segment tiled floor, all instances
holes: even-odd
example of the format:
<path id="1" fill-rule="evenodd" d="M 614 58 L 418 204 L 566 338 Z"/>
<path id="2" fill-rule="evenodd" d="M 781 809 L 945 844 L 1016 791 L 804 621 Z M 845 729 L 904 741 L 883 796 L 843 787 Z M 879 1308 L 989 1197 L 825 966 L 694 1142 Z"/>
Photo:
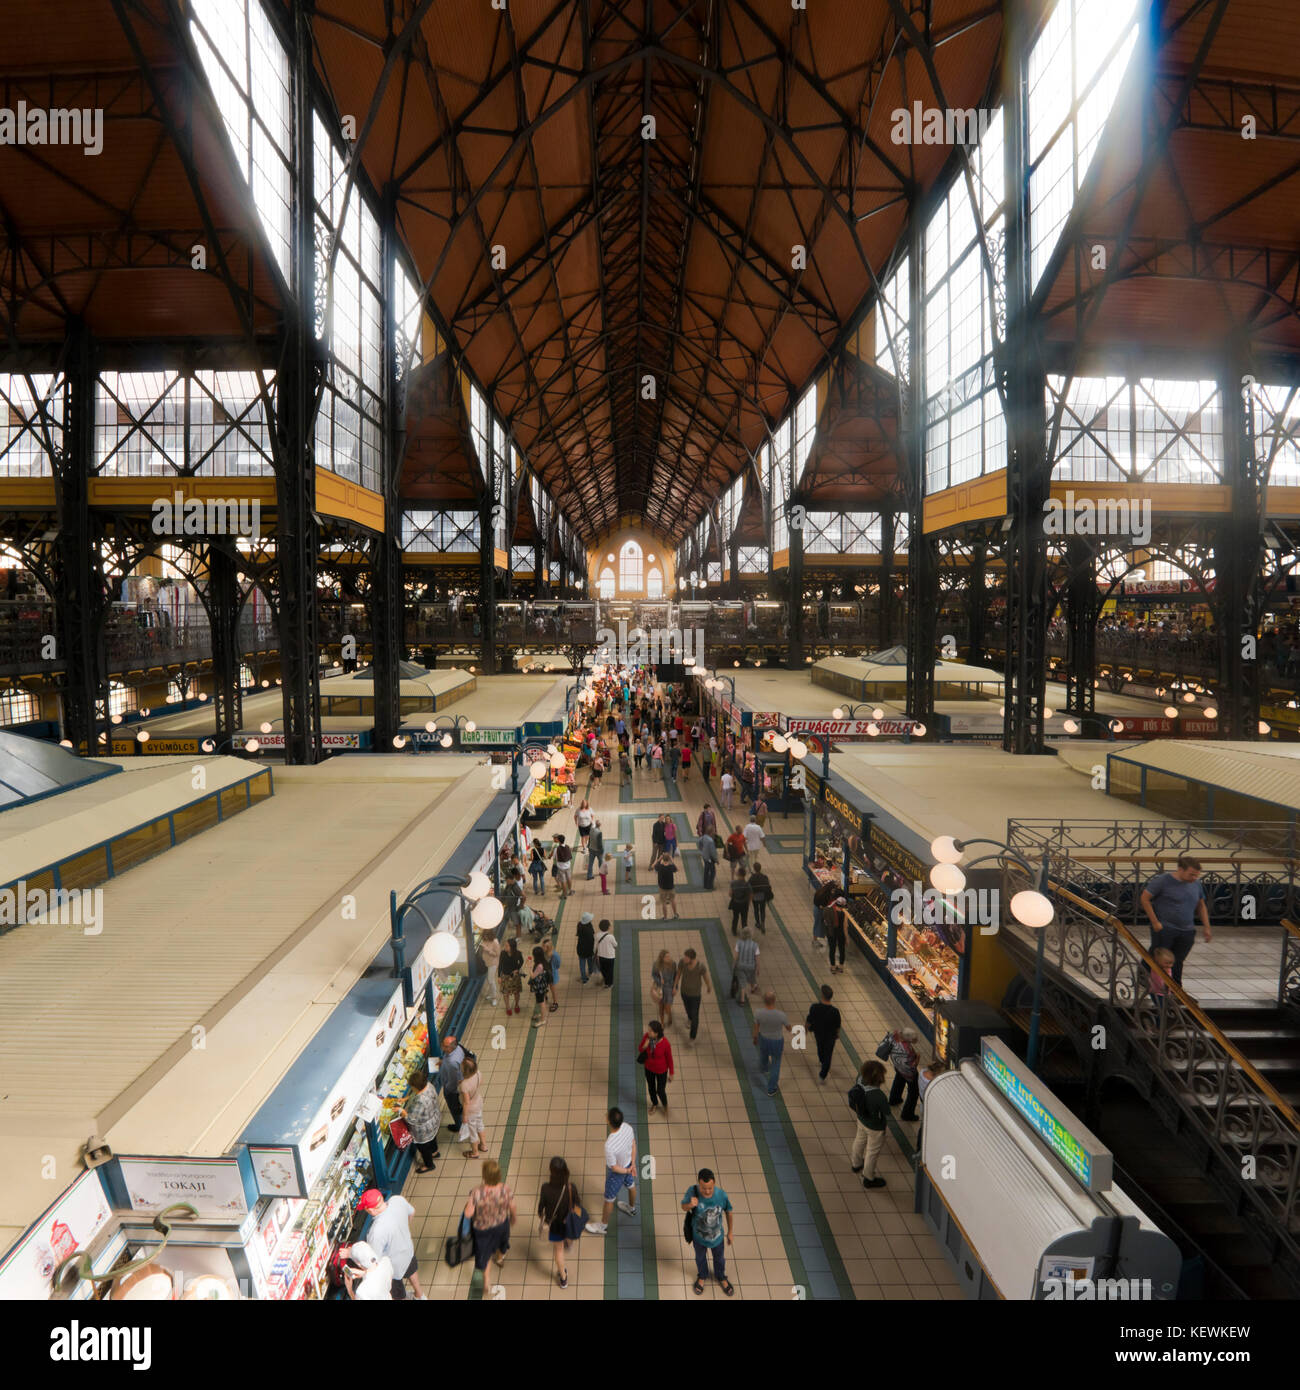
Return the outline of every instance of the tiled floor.
<path id="1" fill-rule="evenodd" d="M 732 940 L 725 905 L 729 867 L 722 862 L 717 887 L 704 892 L 692 828 L 706 795 L 695 769 L 672 793 L 654 773 L 641 773 L 627 792 L 610 776 L 591 800 L 611 850 L 631 839 L 636 847 L 636 883 L 602 898 L 598 877 L 588 884 L 580 858 L 573 895 L 559 911 L 560 1007 L 539 1030 L 531 1028 L 526 995 L 524 1014 L 508 1019 L 480 999 L 466 1034 L 484 1069 L 487 1146 L 500 1160 L 517 1197 L 519 1214 L 509 1258 L 482 1286 L 468 1263 L 452 1271 L 442 1260 L 443 1245 L 479 1175 L 479 1164 L 464 1159 L 443 1122 L 442 1158 L 434 1175 L 408 1178 L 406 1193 L 417 1209 L 418 1259 L 431 1298 L 693 1299 L 694 1257 L 682 1238 L 681 1198 L 702 1166 L 713 1168 L 736 1209 L 727 1269 L 738 1299 L 936 1299 L 962 1296 L 946 1260 L 912 1207 L 911 1124 L 893 1124 L 879 1170 L 889 1186 L 867 1193 L 848 1165 L 855 1124 L 844 1097 L 859 1064 L 886 1030 L 906 1020 L 864 959 L 851 956 L 845 975 L 830 977 L 810 935 L 811 892 L 797 850 L 800 821 L 769 816 L 769 828 L 784 843 L 765 859 L 775 896 L 760 945 L 760 984 L 772 987 L 793 1022 L 801 1023 L 822 982 L 832 982 L 845 1024 L 828 1083 L 818 1085 L 816 1054 L 787 1042 L 778 1097 L 770 1099 L 758 1079 L 750 1013 L 727 998 Z M 615 1211 L 607 1236 L 584 1235 L 569 1253 L 569 1288 L 560 1291 L 535 1209 L 551 1155 L 565 1157 L 585 1206 L 600 1212 L 606 1109 L 617 1102 L 636 1128 L 642 1173 L 635 1220 Z M 716 993 L 704 997 L 699 1038 L 691 1044 L 679 1002 L 669 1032 L 677 1075 L 668 1087 L 669 1113 L 648 1116 L 645 1083 L 634 1056 L 646 1020 L 657 1010 L 649 994 L 651 961 L 665 945 L 677 955 L 690 944 L 707 959 Z M 662 809 L 677 814 L 688 883 L 677 893 L 681 920 L 659 920 L 648 866 L 652 823 Z M 613 991 L 579 984 L 573 934 L 578 915 L 586 910 L 612 919 L 619 948 Z M 572 831 L 572 816 L 555 816 L 548 830 Z M 709 1283 L 702 1299 L 724 1299 L 719 1286 Z M 557 910 L 549 880 L 545 910 Z M 720 830 L 729 833 L 728 815 L 718 810 Z"/>

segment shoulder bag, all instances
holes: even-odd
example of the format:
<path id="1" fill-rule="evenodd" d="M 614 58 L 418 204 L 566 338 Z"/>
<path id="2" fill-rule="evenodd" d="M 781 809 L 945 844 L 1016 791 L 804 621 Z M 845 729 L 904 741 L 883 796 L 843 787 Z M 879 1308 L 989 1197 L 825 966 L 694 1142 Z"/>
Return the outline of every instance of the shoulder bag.
<path id="1" fill-rule="evenodd" d="M 447 1265 L 454 1268 L 473 1255 L 473 1244 L 469 1220 L 462 1215 L 456 1233 L 446 1238 L 444 1257 Z"/>
<path id="2" fill-rule="evenodd" d="M 683 1232 L 683 1238 L 688 1244 L 692 1244 L 694 1239 L 694 1209 L 689 1209 L 684 1213 Z M 690 1194 L 698 1197 L 698 1186 L 692 1186 Z"/>
<path id="3" fill-rule="evenodd" d="M 882 1061 L 889 1058 L 893 1048 L 893 1040 L 892 1035 L 887 1034 L 875 1050 L 875 1056 Z"/>

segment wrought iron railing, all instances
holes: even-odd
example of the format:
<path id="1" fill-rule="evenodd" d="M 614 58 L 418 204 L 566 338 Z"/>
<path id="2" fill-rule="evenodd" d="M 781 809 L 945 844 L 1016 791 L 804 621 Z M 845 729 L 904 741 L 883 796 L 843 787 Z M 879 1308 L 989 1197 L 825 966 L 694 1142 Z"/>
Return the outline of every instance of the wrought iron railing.
<path id="1" fill-rule="evenodd" d="M 1054 920 L 1044 931 L 1044 966 L 1080 990 L 1104 1000 L 1123 1023 L 1157 1077 L 1177 1095 L 1184 1109 L 1203 1127 L 1228 1162 L 1288 1232 L 1300 1227 L 1297 1194 L 1300 1189 L 1300 1116 L 1182 989 L 1164 977 L 1149 954 L 1121 922 L 1049 878 L 1049 892 L 1055 908 Z M 1028 968 L 1037 944 L 1034 934 L 1008 917 L 1001 926 L 1016 961 Z M 1003 867 L 1003 903 L 1014 893 L 1035 886 L 1020 866 L 1007 859 Z M 1163 995 L 1152 994 L 1151 985 L 1156 978 L 1165 984 Z"/>
<path id="2" fill-rule="evenodd" d="M 1285 918 L 1282 923 L 1284 932 L 1282 944 L 1282 956 L 1279 973 L 1278 994 L 1278 1006 L 1300 1011 L 1300 928 Z"/>

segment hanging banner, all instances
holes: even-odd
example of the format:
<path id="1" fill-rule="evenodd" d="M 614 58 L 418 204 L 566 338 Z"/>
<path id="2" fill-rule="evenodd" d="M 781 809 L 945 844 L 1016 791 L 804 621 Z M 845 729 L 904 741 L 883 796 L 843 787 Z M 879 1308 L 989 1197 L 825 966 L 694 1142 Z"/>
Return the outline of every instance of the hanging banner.
<path id="1" fill-rule="evenodd" d="M 358 732 L 326 732 L 321 735 L 321 747 L 332 749 L 349 749 L 358 750 L 362 748 L 362 734 Z M 236 737 L 236 743 L 243 745 L 249 740 L 256 740 L 260 751 L 284 748 L 286 735 L 282 732 L 263 733 L 259 732 L 241 731 Z"/>
<path id="2" fill-rule="evenodd" d="M 113 1215 L 97 1169 L 82 1173 L 59 1199 L 40 1218 L 0 1263 L 0 1302 L 50 1299 L 54 1271 L 67 1257 L 87 1248 Z"/>
<path id="3" fill-rule="evenodd" d="M 176 1202 L 189 1202 L 197 1208 L 200 1218 L 233 1218 L 245 1215 L 248 1209 L 238 1162 L 235 1158 L 186 1159 L 118 1157 L 119 1168 L 134 1212 L 156 1212 Z"/>
<path id="4" fill-rule="evenodd" d="M 791 717 L 783 722 L 790 733 L 810 733 L 830 737 L 838 741 L 847 739 L 866 740 L 875 737 L 909 735 L 916 729 L 919 721 L 904 717 L 899 718 L 889 717 L 874 721 L 867 719 L 849 719 L 841 720 L 805 717 Z M 878 734 L 873 736 L 868 731 L 873 722 L 878 730 Z"/>

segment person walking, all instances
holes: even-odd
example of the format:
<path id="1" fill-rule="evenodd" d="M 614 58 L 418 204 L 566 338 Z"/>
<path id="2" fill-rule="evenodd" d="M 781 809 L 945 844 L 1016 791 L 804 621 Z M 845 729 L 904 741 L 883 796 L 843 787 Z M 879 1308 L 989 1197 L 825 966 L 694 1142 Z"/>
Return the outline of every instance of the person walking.
<path id="1" fill-rule="evenodd" d="M 645 758 L 645 745 L 642 738 L 638 735 L 634 747 L 634 754 L 635 770 L 638 772 L 642 770 L 643 762 Z"/>
<path id="2" fill-rule="evenodd" d="M 508 873 L 501 892 L 501 898 L 504 908 L 503 931 L 517 930 L 520 923 L 520 911 L 526 900 L 522 873 L 512 868 Z"/>
<path id="3" fill-rule="evenodd" d="M 805 1026 L 815 1039 L 820 1067 L 819 1081 L 825 1083 L 830 1069 L 833 1051 L 840 1034 L 842 1021 L 840 1011 L 832 1005 L 833 991 L 829 985 L 823 985 L 820 992 L 821 998 L 810 1007 Z"/>
<path id="4" fill-rule="evenodd" d="M 690 771 L 692 756 L 691 746 L 687 745 L 680 749 L 681 775 L 683 782 L 688 781 Z"/>
<path id="5" fill-rule="evenodd" d="M 518 1217 L 516 1202 L 511 1188 L 504 1182 L 500 1167 L 495 1159 L 487 1158 L 481 1166 L 481 1185 L 471 1191 L 462 1215 L 470 1221 L 476 1271 L 485 1271 L 490 1258 L 500 1268 L 510 1247 L 510 1232 Z"/>
<path id="6" fill-rule="evenodd" d="M 626 746 L 620 748 L 619 756 L 620 778 L 620 787 L 626 787 L 632 783 L 632 768 Z"/>
<path id="7" fill-rule="evenodd" d="M 637 1217 L 636 1194 L 636 1169 L 637 1149 L 635 1131 L 625 1121 L 622 1111 L 615 1106 L 607 1112 L 608 1132 L 604 1146 L 606 1175 L 604 1189 L 604 1204 L 601 1222 L 587 1222 L 586 1231 L 602 1236 L 608 1232 L 609 1220 L 620 1193 L 626 1188 L 631 1196 L 629 1201 L 617 1201 L 618 1209 L 631 1217 Z"/>
<path id="8" fill-rule="evenodd" d="M 1202 924 L 1204 941 L 1208 944 L 1213 938 L 1203 884 L 1199 881 L 1202 873 L 1201 862 L 1190 855 L 1181 855 L 1173 870 L 1158 875 L 1149 881 L 1140 896 L 1141 905 L 1151 924 L 1151 950 L 1166 949 L 1173 953 L 1174 961 L 1169 973 L 1174 981 L 1181 986 L 1184 962 L 1194 946 L 1196 919 Z"/>
<path id="9" fill-rule="evenodd" d="M 727 838 L 724 845 L 724 854 L 731 866 L 731 878 L 735 878 L 738 872 L 743 866 L 746 852 L 743 832 L 738 826 Z"/>
<path id="10" fill-rule="evenodd" d="M 624 847 L 622 859 L 623 869 L 623 881 L 628 884 L 632 884 L 634 877 L 635 855 L 634 846 L 628 842 Z"/>
<path id="11" fill-rule="evenodd" d="M 757 943 L 753 941 L 749 927 L 745 927 L 741 931 L 739 938 L 734 949 L 734 975 L 735 983 L 732 992 L 742 1007 L 747 1003 L 750 991 L 756 987 L 758 977 L 760 952 Z"/>
<path id="12" fill-rule="evenodd" d="M 478 950 L 482 958 L 485 972 L 484 996 L 491 1007 L 497 1007 L 499 1003 L 498 976 L 502 947 L 495 930 L 482 931 Z"/>
<path id="13" fill-rule="evenodd" d="M 700 961 L 694 948 L 687 948 L 678 964 L 677 973 L 682 1003 L 686 1011 L 690 1025 L 689 1038 L 693 1041 L 697 1036 L 702 993 L 705 988 L 713 992 L 706 965 Z"/>
<path id="14" fill-rule="evenodd" d="M 598 870 L 601 883 L 601 891 L 603 896 L 610 896 L 609 877 L 617 871 L 612 853 L 606 852 Z"/>
<path id="15" fill-rule="evenodd" d="M 552 869 L 557 881 L 558 896 L 563 900 L 572 892 L 572 867 L 573 853 L 563 834 L 556 834 L 552 863 Z"/>
<path id="16" fill-rule="evenodd" d="M 520 999 L 523 981 L 524 956 L 518 947 L 518 938 L 513 938 L 508 941 L 499 961 L 499 981 L 505 1000 L 507 1017 L 520 1012 Z"/>
<path id="17" fill-rule="evenodd" d="M 713 753 L 708 745 L 704 744 L 699 750 L 698 756 L 701 768 L 701 775 L 706 787 L 709 782 L 713 763 Z"/>
<path id="18" fill-rule="evenodd" d="M 580 1197 L 572 1182 L 567 1164 L 562 1157 L 556 1156 L 550 1160 L 548 1181 L 542 1185 L 539 1195 L 538 1214 L 552 1248 L 558 1284 L 561 1289 L 569 1287 L 565 1257 L 572 1243 L 566 1236 L 566 1222 L 571 1215 L 582 1215 L 583 1210 Z"/>
<path id="19" fill-rule="evenodd" d="M 587 881 L 591 881 L 598 866 L 603 862 L 605 849 L 603 832 L 599 818 L 594 818 L 586 846 L 588 855 L 587 874 Z"/>
<path id="20" fill-rule="evenodd" d="M 462 1078 L 458 1089 L 463 1111 L 463 1122 L 458 1135 L 458 1142 L 468 1143 L 470 1147 L 464 1150 L 464 1157 L 468 1158 L 485 1156 L 488 1151 L 484 1139 L 482 1078 L 479 1073 L 476 1059 L 468 1056 L 464 1062 Z"/>
<path id="21" fill-rule="evenodd" d="M 761 1074 L 766 1075 L 768 1083 L 768 1096 L 777 1095 L 784 1045 L 784 1033 L 792 1031 L 792 1027 L 785 1013 L 776 1008 L 776 996 L 774 991 L 768 990 L 763 995 L 763 1007 L 754 1010 L 754 1025 L 753 1040 L 759 1051 L 760 1061 L 759 1069 Z"/>
<path id="22" fill-rule="evenodd" d="M 459 1092 L 463 1066 L 466 1060 L 466 1053 L 455 1035 L 449 1035 L 442 1040 L 442 1058 L 439 1073 L 440 1088 L 451 1118 L 447 1129 L 458 1133 L 462 1124 L 462 1107 Z"/>
<path id="23" fill-rule="evenodd" d="M 586 984 L 588 980 L 595 972 L 595 930 L 593 913 L 583 912 L 578 921 L 576 931 L 576 951 L 579 967 L 581 984 Z"/>
<path id="24" fill-rule="evenodd" d="M 545 896 L 545 881 L 547 866 L 545 854 L 540 843 L 535 840 L 532 845 L 529 869 L 532 879 L 535 893 L 540 896 Z"/>
<path id="25" fill-rule="evenodd" d="M 386 1198 L 378 1189 L 372 1188 L 363 1193 L 357 1204 L 357 1211 L 370 1214 L 371 1218 L 365 1241 L 379 1260 L 387 1258 L 394 1273 L 390 1291 L 393 1300 L 403 1301 L 407 1298 L 403 1280 L 409 1280 L 416 1299 L 425 1300 L 418 1275 L 418 1266 L 409 1222 L 416 1212 L 411 1203 L 398 1194 Z"/>
<path id="26" fill-rule="evenodd" d="M 738 926 L 748 928 L 748 914 L 752 893 L 744 868 L 742 866 L 730 882 L 728 904 L 732 914 L 731 929 L 733 936 L 738 935 Z"/>
<path id="27" fill-rule="evenodd" d="M 749 876 L 749 883 L 754 915 L 754 924 L 758 931 L 765 934 L 765 926 L 767 906 L 774 899 L 770 878 L 762 872 L 761 863 L 756 860 L 752 872 Z"/>
<path id="28" fill-rule="evenodd" d="M 438 1138 L 441 1109 L 436 1089 L 430 1084 L 428 1070 L 421 1065 L 412 1075 L 410 1081 L 411 1090 L 404 1103 L 398 1110 L 399 1116 L 407 1122 L 418 1158 L 414 1170 L 418 1175 L 435 1171 L 435 1160 L 440 1157 Z"/>
<path id="29" fill-rule="evenodd" d="M 617 947 L 617 942 L 612 933 L 609 919 L 602 919 L 599 924 L 599 930 L 596 942 L 595 952 L 605 987 L 612 989 L 614 976 L 614 966 Z"/>
<path id="30" fill-rule="evenodd" d="M 718 859 L 717 845 L 713 833 L 708 831 L 701 831 L 697 843 L 697 848 L 700 856 L 703 878 L 703 887 L 707 892 L 715 887 Z"/>
<path id="31" fill-rule="evenodd" d="M 843 973 L 844 969 L 847 931 L 846 898 L 839 896 L 821 910 L 821 920 L 826 939 L 830 968 L 833 973 Z M 839 960 L 838 966 L 835 962 L 837 952 Z"/>
<path id="32" fill-rule="evenodd" d="M 658 998 L 659 1020 L 666 1027 L 672 1024 L 672 1008 L 677 982 L 677 964 L 668 949 L 662 949 L 657 957 L 652 968 L 652 997 L 657 993 Z"/>
<path id="33" fill-rule="evenodd" d="M 885 1077 L 884 1065 L 874 1057 L 862 1063 L 857 1081 L 848 1093 L 848 1100 L 856 1118 L 857 1130 L 851 1153 L 851 1165 L 853 1173 L 863 1173 L 863 1186 L 869 1189 L 885 1186 L 885 1180 L 876 1176 L 878 1158 L 884 1144 L 889 1107 L 882 1088 Z"/>
<path id="34" fill-rule="evenodd" d="M 695 827 L 697 835 L 707 834 L 712 838 L 716 833 L 716 819 L 712 806 L 706 805 L 701 811 L 697 819 Z"/>
<path id="35" fill-rule="evenodd" d="M 694 1294 L 701 1295 L 709 1275 L 709 1256 L 712 1255 L 713 1274 L 726 1296 L 733 1296 L 735 1287 L 726 1278 L 726 1246 L 733 1245 L 733 1207 L 726 1192 L 717 1185 L 715 1176 L 711 1169 L 703 1168 L 698 1172 L 696 1183 L 685 1192 L 681 1205 L 682 1210 L 691 1214 L 691 1238 L 697 1265 L 697 1277 L 693 1285 Z"/>
<path id="36" fill-rule="evenodd" d="M 656 872 L 659 891 L 659 908 L 665 920 L 670 915 L 675 918 L 679 917 L 675 901 L 675 877 L 678 871 L 678 866 L 665 847 L 654 862 L 653 867 Z"/>
<path id="37" fill-rule="evenodd" d="M 757 862 L 765 840 L 765 833 L 753 815 L 743 828 L 743 835 L 747 856 L 747 867 L 752 872 Z"/>
<path id="38" fill-rule="evenodd" d="M 753 817 L 760 828 L 764 828 L 768 812 L 768 806 L 760 789 L 756 794 L 756 799 L 753 805 Z"/>
<path id="39" fill-rule="evenodd" d="M 643 1065 L 650 1102 L 650 1113 L 655 1113 L 661 1104 L 665 1114 L 668 1110 L 666 1091 L 667 1081 L 675 1075 L 671 1046 L 664 1034 L 663 1025 L 657 1020 L 650 1020 L 638 1046 L 638 1057 L 644 1057 Z"/>
<path id="40" fill-rule="evenodd" d="M 575 813 L 575 823 L 582 849 L 586 849 L 594 816 L 590 808 L 588 800 L 584 798 Z"/>
<path id="41" fill-rule="evenodd" d="M 725 770 L 722 775 L 720 784 L 722 797 L 722 805 L 724 809 L 729 809 L 732 805 L 735 787 L 735 779 L 730 770 Z"/>
<path id="42" fill-rule="evenodd" d="M 553 988 L 551 966 L 541 945 L 533 947 L 528 984 L 534 999 L 534 1011 L 531 1021 L 532 1027 L 541 1027 L 548 1021 L 549 1013 L 548 1004 Z"/>
<path id="43" fill-rule="evenodd" d="M 664 850 L 666 843 L 666 832 L 665 828 L 668 818 L 666 813 L 660 813 L 653 824 L 651 833 L 652 845 L 650 867 L 654 867 L 655 862 Z"/>
<path id="44" fill-rule="evenodd" d="M 663 748 L 656 731 L 655 740 L 650 751 L 652 772 L 660 772 L 663 767 Z"/>
<path id="45" fill-rule="evenodd" d="M 889 1106 L 896 1106 L 903 1100 L 903 1108 L 899 1115 L 901 1120 L 913 1122 L 916 1118 L 916 1106 L 919 1096 L 918 1078 L 919 1066 L 919 1056 L 916 1049 L 918 1034 L 911 1026 L 895 1030 L 885 1038 L 890 1044 L 889 1057 L 895 1073 L 889 1096 Z"/>
<path id="46" fill-rule="evenodd" d="M 671 815 L 666 815 L 664 822 L 664 846 L 667 852 L 676 860 L 678 853 L 677 831 L 674 819 Z"/>
<path id="47" fill-rule="evenodd" d="M 549 1012 L 555 1012 L 558 1008 L 558 987 L 560 980 L 561 957 L 554 949 L 554 941 L 552 935 L 547 935 L 541 943 L 544 959 L 548 968 L 551 984 Z"/>

